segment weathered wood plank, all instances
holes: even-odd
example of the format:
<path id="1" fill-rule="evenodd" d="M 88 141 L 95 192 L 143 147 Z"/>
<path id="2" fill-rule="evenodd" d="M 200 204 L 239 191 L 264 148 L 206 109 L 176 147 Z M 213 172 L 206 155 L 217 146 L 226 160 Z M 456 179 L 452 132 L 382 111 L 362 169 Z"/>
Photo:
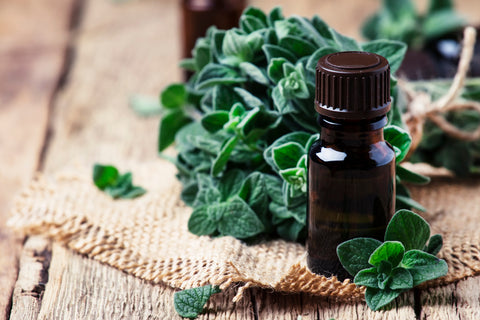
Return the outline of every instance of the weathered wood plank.
<path id="1" fill-rule="evenodd" d="M 0 223 L 0 319 L 7 318 L 10 311 L 12 293 L 18 271 L 18 258 L 21 248 L 22 239 L 6 228 L 5 223 L 12 198 L 31 177 L 38 166 L 47 133 L 49 110 L 49 106 L 62 72 L 65 51 L 67 44 L 70 13 L 74 0 L 49 0 L 41 2 L 29 0 L 20 0 L 16 1 L 0 1 L 0 153 Z"/>
<path id="2" fill-rule="evenodd" d="M 324 298 L 311 296 L 305 294 L 289 295 L 269 292 L 265 290 L 255 290 L 253 294 L 255 298 L 255 309 L 258 313 L 258 319 L 272 320 L 279 319 L 297 320 L 300 316 L 302 320 L 319 319 L 391 319 L 415 319 L 414 302 L 414 296 L 412 292 L 401 295 L 390 310 L 385 311 L 373 312 L 367 307 L 365 303 L 333 303 Z"/>
<path id="3" fill-rule="evenodd" d="M 420 299 L 422 306 L 421 319 L 429 320 L 432 319 L 480 319 L 480 277 L 468 278 L 457 283 L 437 288 L 426 289 L 421 292 Z"/>
<path id="4" fill-rule="evenodd" d="M 51 242 L 44 238 L 39 236 L 30 237 L 25 243 L 20 260 L 20 270 L 17 281 L 14 288 L 12 312 L 10 316 L 10 320 L 17 320 L 36 319 L 39 311 L 45 286 L 48 280 L 48 268 L 50 263 L 51 253 Z"/>
<path id="5" fill-rule="evenodd" d="M 48 149 L 45 165 L 46 171 L 50 172 L 74 162 L 89 164 L 96 162 L 124 163 L 130 161 L 156 161 L 155 143 L 158 119 L 137 119 L 127 107 L 128 96 L 133 93 L 157 95 L 158 91 L 167 84 L 181 78 L 176 64 L 180 55 L 178 36 L 178 16 L 177 3 L 170 1 L 133 1 L 124 3 L 112 1 L 91 1 L 87 3 L 75 46 L 75 62 L 65 86 L 56 99 L 54 105 L 53 138 Z M 131 318 L 172 319 L 177 318 L 173 310 L 173 289 L 159 285 L 154 286 L 94 261 L 86 259 L 60 247 L 54 246 L 50 277 L 45 293 L 39 319 L 57 318 L 108 319 Z M 233 290 L 214 297 L 207 307 L 207 312 L 199 319 L 296 319 L 300 315 L 304 319 L 321 319 L 330 317 L 359 319 L 368 318 L 390 319 L 415 318 L 412 294 L 406 294 L 399 299 L 396 308 L 388 312 L 370 313 L 363 304 L 351 305 L 335 305 L 323 300 L 302 295 L 293 295 L 272 294 L 266 290 L 253 289 L 246 291 L 246 298 L 237 304 L 231 303 L 234 294 Z M 286 15 L 294 13 L 310 16 L 318 13 L 329 23 L 343 32 L 353 35 L 358 34 L 358 25 L 371 11 L 370 5 L 348 1 L 309 1 L 298 2 L 283 1 Z M 253 0 L 252 4 L 268 9 L 272 7 L 273 1 Z M 338 18 L 337 11 L 346 9 L 345 14 Z"/>

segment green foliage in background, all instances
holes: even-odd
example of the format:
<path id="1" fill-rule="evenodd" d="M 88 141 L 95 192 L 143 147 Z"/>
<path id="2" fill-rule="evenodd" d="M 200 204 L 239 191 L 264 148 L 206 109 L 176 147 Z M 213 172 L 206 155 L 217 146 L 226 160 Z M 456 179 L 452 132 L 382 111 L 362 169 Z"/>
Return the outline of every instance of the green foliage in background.
<path id="1" fill-rule="evenodd" d="M 412 48 L 418 49 L 423 47 L 428 41 L 449 33 L 458 29 L 466 25 L 466 20 L 454 11 L 453 0 L 430 0 L 426 14 L 420 14 L 416 9 L 412 0 L 383 0 L 383 4 L 379 11 L 369 18 L 363 25 L 362 30 L 363 36 L 370 40 L 381 39 L 389 39 L 402 41 L 408 44 Z"/>
<path id="2" fill-rule="evenodd" d="M 240 20 L 240 27 L 225 31 L 211 27 L 204 38 L 199 38 L 193 51 L 193 58 L 182 61 L 181 66 L 195 74 L 187 83 L 172 84 L 161 93 L 161 103 L 164 109 L 159 131 L 158 148 L 160 153 L 174 141 L 179 154 L 174 161 L 179 171 L 178 177 L 183 185 L 182 199 L 194 209 L 188 224 L 189 229 L 193 234 L 219 236 L 229 235 L 241 239 L 251 239 L 262 235 L 300 241 L 305 238 L 306 204 L 307 153 L 312 142 L 318 138 L 318 129 L 314 107 L 315 67 L 319 58 L 330 53 L 349 50 L 364 50 L 385 56 L 390 62 L 392 74 L 398 69 L 406 49 L 405 44 L 396 41 L 379 40 L 361 44 L 336 32 L 317 16 L 309 19 L 298 16 L 284 18 L 279 7 L 267 14 L 258 9 L 250 7 L 245 10 Z M 410 146 L 411 140 L 409 134 L 401 128 L 400 111 L 394 103 L 385 132 L 386 138 L 395 148 L 398 164 L 402 161 Z M 425 183 L 429 180 L 399 167 L 397 178 L 397 208 L 423 208 L 410 198 L 408 190 L 401 184 L 406 181 Z M 396 95 L 395 81 L 392 76 L 392 94 Z"/>
<path id="3" fill-rule="evenodd" d="M 464 141 L 453 138 L 441 130 L 437 125 L 430 121 L 427 121 L 424 127 L 424 133 L 421 142 L 410 160 L 413 162 L 426 162 L 438 167 L 444 167 L 452 171 L 458 176 L 464 177 L 472 174 L 476 174 L 480 173 L 480 140 L 474 141 Z M 480 126 L 480 114 L 474 110 L 464 110 L 462 111 L 448 112 L 445 116 L 448 121 L 458 128 L 464 131 L 472 131 L 476 129 Z M 414 81 L 408 83 L 416 90 L 427 92 L 435 101 L 445 94 L 451 86 L 452 80 L 438 80 L 434 81 Z M 466 100 L 480 101 L 480 78 L 470 78 L 465 81 L 465 84 L 459 101 Z"/>

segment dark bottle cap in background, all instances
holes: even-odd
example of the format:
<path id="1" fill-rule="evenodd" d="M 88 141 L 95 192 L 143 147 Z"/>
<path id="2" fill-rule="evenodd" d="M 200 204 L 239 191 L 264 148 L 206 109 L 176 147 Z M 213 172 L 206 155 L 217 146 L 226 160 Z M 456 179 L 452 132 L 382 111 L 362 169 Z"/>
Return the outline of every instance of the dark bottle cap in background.
<path id="1" fill-rule="evenodd" d="M 333 118 L 349 120 L 356 120 L 373 118 L 386 114 L 390 108 L 390 68 L 387 60 L 382 56 L 372 53 L 356 51 L 334 53 L 324 56 L 318 62 L 316 70 L 316 84 L 315 109 L 319 114 Z"/>

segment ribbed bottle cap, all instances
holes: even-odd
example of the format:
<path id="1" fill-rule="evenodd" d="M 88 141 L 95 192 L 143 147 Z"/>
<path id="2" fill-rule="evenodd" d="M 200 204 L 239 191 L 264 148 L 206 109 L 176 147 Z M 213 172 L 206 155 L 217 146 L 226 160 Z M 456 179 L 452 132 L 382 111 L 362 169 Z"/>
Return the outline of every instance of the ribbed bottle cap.
<path id="1" fill-rule="evenodd" d="M 383 57 L 373 53 L 354 51 L 332 53 L 319 59 L 316 70 L 316 84 L 315 109 L 319 114 L 337 119 L 353 120 L 373 118 L 386 114 L 390 108 L 390 68 L 387 60 Z"/>

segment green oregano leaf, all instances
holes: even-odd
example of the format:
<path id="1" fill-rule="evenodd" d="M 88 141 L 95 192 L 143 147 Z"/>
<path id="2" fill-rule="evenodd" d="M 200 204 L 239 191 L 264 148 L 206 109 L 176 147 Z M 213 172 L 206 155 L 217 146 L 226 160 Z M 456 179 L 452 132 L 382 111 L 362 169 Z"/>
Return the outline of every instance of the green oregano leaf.
<path id="1" fill-rule="evenodd" d="M 434 234 L 430 239 L 428 243 L 423 250 L 424 251 L 435 256 L 438 254 L 441 249 L 443 245 L 443 239 L 441 235 L 439 234 Z"/>
<path id="2" fill-rule="evenodd" d="M 368 261 L 370 256 L 382 243 L 376 239 L 368 238 L 357 238 L 344 242 L 337 247 L 337 254 L 342 265 L 353 277 L 361 270 L 372 267 L 371 266 Z"/>
<path id="3" fill-rule="evenodd" d="M 162 106 L 169 109 L 174 109 L 182 107 L 186 103 L 187 97 L 187 92 L 184 84 L 180 83 L 176 83 L 170 85 L 163 90 L 160 96 L 160 101 Z"/>
<path id="4" fill-rule="evenodd" d="M 402 262 L 402 266 L 410 272 L 413 278 L 413 285 L 416 286 L 426 281 L 438 278 L 446 275 L 448 271 L 448 267 L 445 261 L 434 256 L 430 254 L 420 250 L 411 250 L 406 252 L 403 258 Z"/>
<path id="5" fill-rule="evenodd" d="M 361 270 L 357 273 L 354 279 L 354 283 L 358 285 L 361 285 L 372 288 L 378 288 L 378 274 L 376 266 L 371 268 L 369 268 Z"/>
<path id="6" fill-rule="evenodd" d="M 390 289 L 394 290 L 409 289 L 413 287 L 413 278 L 409 271 L 401 267 L 400 267 L 393 269 L 391 277 L 392 281 L 389 285 Z"/>
<path id="7" fill-rule="evenodd" d="M 382 290 L 368 287 L 365 292 L 365 296 L 367 304 L 371 309 L 375 311 L 388 304 L 392 301 L 397 297 L 398 297 L 403 290 L 394 290 L 386 288 L 385 290 Z"/>
<path id="8" fill-rule="evenodd" d="M 424 247 L 430 236 L 430 228 L 427 222 L 423 218 L 411 211 L 405 210 L 399 210 L 392 218 L 387 227 L 385 235 L 385 241 L 398 241 L 402 243 L 405 248 L 405 251 L 416 249 L 422 250 Z"/>
<path id="9" fill-rule="evenodd" d="M 402 260 L 403 256 L 405 252 L 405 249 L 401 242 L 397 241 L 386 241 L 381 245 L 371 254 L 368 263 L 376 267 L 379 267 L 381 262 L 386 261 L 390 263 L 392 267 L 396 267 Z"/>
<path id="10" fill-rule="evenodd" d="M 107 165 L 95 164 L 93 168 L 93 180 L 95 184 L 98 188 L 106 193 L 115 199 L 119 198 L 126 199 L 130 199 L 138 197 L 146 193 L 146 190 L 141 187 L 132 185 L 132 174 L 128 172 L 120 176 L 118 169 L 111 165 Z"/>
<path id="11" fill-rule="evenodd" d="M 174 305 L 175 309 L 180 316 L 186 318 L 195 318 L 202 312 L 205 305 L 212 295 L 221 292 L 218 286 L 207 285 L 207 286 L 198 287 L 177 292 L 174 295 Z"/>

